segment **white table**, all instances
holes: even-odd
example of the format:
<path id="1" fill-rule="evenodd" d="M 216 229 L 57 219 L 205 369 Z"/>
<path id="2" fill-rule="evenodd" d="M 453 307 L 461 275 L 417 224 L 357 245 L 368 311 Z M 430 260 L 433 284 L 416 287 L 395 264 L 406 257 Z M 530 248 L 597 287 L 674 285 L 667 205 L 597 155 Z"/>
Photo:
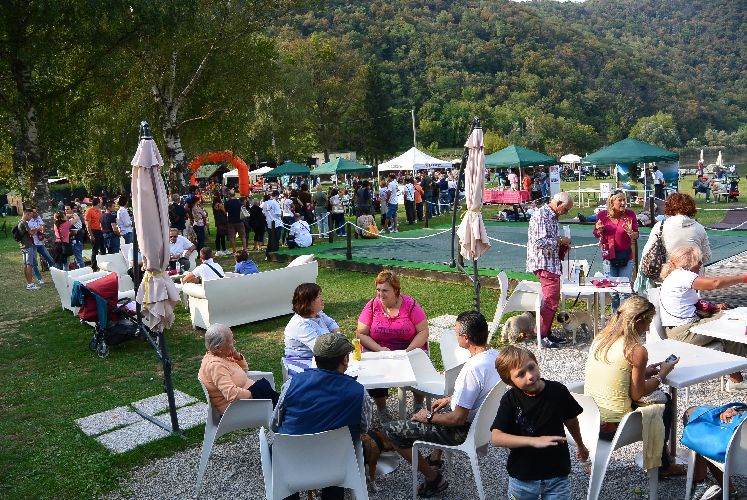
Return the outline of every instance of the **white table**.
<path id="1" fill-rule="evenodd" d="M 692 327 L 691 330 L 694 333 L 720 339 L 743 343 L 747 343 L 747 337 L 746 333 L 747 327 L 747 307 L 741 307 L 725 311 L 720 318 Z"/>
<path id="2" fill-rule="evenodd" d="M 604 314 L 606 307 L 606 294 L 614 292 L 628 294 L 632 294 L 632 287 L 630 282 L 625 282 L 613 287 L 597 287 L 591 283 L 591 279 L 603 279 L 586 276 L 586 285 L 581 285 L 565 283 L 561 283 L 561 299 L 565 300 L 564 297 L 571 297 L 579 295 L 583 297 L 593 295 L 593 305 L 594 335 L 598 332 L 600 327 L 604 327 L 605 323 Z M 608 280 L 612 281 L 619 278 L 612 277 Z"/>
<path id="3" fill-rule="evenodd" d="M 345 374 L 355 377 L 367 389 L 388 388 L 395 387 L 399 388 L 399 410 L 401 419 L 405 419 L 405 394 L 403 388 L 416 385 L 416 379 L 409 358 L 405 350 L 395 351 L 363 352 L 360 361 L 354 360 L 351 353 L 348 369 Z M 398 466 L 401 457 L 395 452 L 386 452 L 381 454 L 377 466 L 377 473 L 383 475 L 393 472 Z"/>
<path id="4" fill-rule="evenodd" d="M 747 369 L 747 358 L 670 339 L 646 343 L 650 364 L 661 362 L 674 353 L 680 360 L 664 380 L 665 384 L 669 386 L 673 405 L 672 423 L 670 429 L 669 443 L 671 456 L 676 457 L 676 425 L 678 420 L 677 401 L 677 389 L 684 388 L 725 375 Z"/>

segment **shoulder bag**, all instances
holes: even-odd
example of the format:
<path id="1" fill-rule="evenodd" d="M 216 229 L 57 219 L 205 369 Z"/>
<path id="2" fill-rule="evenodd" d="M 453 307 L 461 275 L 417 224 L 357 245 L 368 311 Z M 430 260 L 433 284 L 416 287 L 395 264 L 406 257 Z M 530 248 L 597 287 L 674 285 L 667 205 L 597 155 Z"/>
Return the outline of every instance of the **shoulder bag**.
<path id="1" fill-rule="evenodd" d="M 743 403 L 732 403 L 716 407 L 702 406 L 695 409 L 684 428 L 681 443 L 699 454 L 712 459 L 720 463 L 724 463 L 727 447 L 733 435 L 742 422 L 747 416 L 747 405 Z M 729 422 L 721 422 L 720 416 L 727 408 L 733 408 L 739 411 Z"/>
<path id="2" fill-rule="evenodd" d="M 659 230 L 657 234 L 656 239 L 649 251 L 642 257 L 640 268 L 640 272 L 651 279 L 659 281 L 662 268 L 666 261 L 667 255 L 663 240 L 663 231 L 664 221 L 661 221 Z"/>

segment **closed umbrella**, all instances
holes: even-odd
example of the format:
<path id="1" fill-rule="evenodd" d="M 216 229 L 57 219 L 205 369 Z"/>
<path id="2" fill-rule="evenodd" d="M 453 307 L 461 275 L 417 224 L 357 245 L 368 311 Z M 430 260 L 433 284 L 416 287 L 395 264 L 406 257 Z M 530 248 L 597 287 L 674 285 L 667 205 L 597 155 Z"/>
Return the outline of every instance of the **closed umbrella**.
<path id="1" fill-rule="evenodd" d="M 161 332 L 172 325 L 174 318 L 173 308 L 179 301 L 179 294 L 173 282 L 165 271 L 169 265 L 170 249 L 168 234 L 169 226 L 168 205 L 164 183 L 160 170 L 163 161 L 146 122 L 141 122 L 140 139 L 137 151 L 132 161 L 132 204 L 138 245 L 143 258 L 145 273 L 137 292 L 137 302 L 142 305 L 143 319 L 146 325 L 155 332 Z"/>
<path id="2" fill-rule="evenodd" d="M 722 153 L 720 150 L 717 157 L 716 164 L 717 166 L 722 167 L 724 166 L 723 162 Z"/>
<path id="3" fill-rule="evenodd" d="M 483 146 L 483 131 L 479 127 L 474 127 L 465 145 L 468 150 L 468 156 L 464 172 L 467 211 L 459 226 L 457 233 L 459 237 L 461 255 L 468 260 L 476 260 L 488 250 L 490 246 L 481 211 L 483 200 L 483 192 L 485 185 L 485 156 Z"/>

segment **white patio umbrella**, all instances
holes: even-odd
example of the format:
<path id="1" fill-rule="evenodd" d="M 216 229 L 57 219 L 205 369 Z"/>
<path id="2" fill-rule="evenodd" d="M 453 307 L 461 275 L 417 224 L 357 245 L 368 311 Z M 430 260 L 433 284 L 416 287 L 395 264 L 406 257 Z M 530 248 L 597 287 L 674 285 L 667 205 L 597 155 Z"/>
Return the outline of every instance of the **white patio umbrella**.
<path id="1" fill-rule="evenodd" d="M 479 126 L 474 128 L 465 145 L 469 152 L 464 171 L 467 211 L 460 224 L 457 233 L 460 243 L 460 253 L 466 260 L 476 260 L 488 250 L 490 246 L 481 211 L 483 200 L 483 193 L 485 185 L 485 156 L 483 146 L 483 131 Z"/>
<path id="2" fill-rule="evenodd" d="M 724 166 L 723 162 L 722 153 L 720 150 L 717 157 L 716 164 L 717 166 L 722 167 Z"/>
<path id="3" fill-rule="evenodd" d="M 170 256 L 168 204 L 164 182 L 160 171 L 163 161 L 157 146 L 151 135 L 148 123 L 142 121 L 140 129 L 140 139 L 137 151 L 132 160 L 132 204 L 138 245 L 143 257 L 145 273 L 138 289 L 136 300 L 142 305 L 143 320 L 150 329 L 156 332 L 161 332 L 172 325 L 174 318 L 173 308 L 179 301 L 179 294 L 172 280 L 166 273 Z"/>
<path id="4" fill-rule="evenodd" d="M 578 165 L 578 182 L 579 196 L 580 198 L 581 181 L 582 169 L 580 165 L 581 159 L 580 155 L 570 154 L 566 154 L 561 157 L 560 160 L 561 163 L 565 163 L 573 165 Z"/>

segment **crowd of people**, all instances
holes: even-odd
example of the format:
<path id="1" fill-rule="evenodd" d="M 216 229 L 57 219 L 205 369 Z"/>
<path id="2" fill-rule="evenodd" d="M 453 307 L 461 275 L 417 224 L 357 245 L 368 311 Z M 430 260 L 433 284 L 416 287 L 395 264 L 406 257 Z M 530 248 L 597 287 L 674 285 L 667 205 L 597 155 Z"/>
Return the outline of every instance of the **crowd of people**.
<path id="1" fill-rule="evenodd" d="M 214 407 L 222 414 L 233 400 L 252 398 L 271 399 L 275 408 L 271 429 L 291 434 L 304 434 L 348 426 L 354 440 L 371 427 L 375 415 L 394 448 L 405 460 L 412 461 L 413 442 L 423 440 L 450 446 L 463 442 L 482 403 L 501 380 L 507 386 L 491 428 L 493 445 L 508 448 L 509 498 L 569 498 L 570 453 L 564 437 L 565 429 L 575 439 L 577 459 L 585 462 L 589 455 L 580 434 L 578 417 L 583 411 L 564 385 L 541 377 L 539 363 L 530 350 L 510 345 L 497 350 L 488 345 L 488 324 L 481 314 L 470 310 L 457 316 L 455 330 L 459 346 L 471 353 L 455 383 L 453 393 L 426 407 L 424 395 L 415 391 L 410 419 L 394 419 L 387 408 L 388 389 L 365 389 L 346 374 L 354 347 L 335 319 L 326 314 L 322 288 L 313 282 L 297 286 L 292 298 L 293 315 L 285 328 L 283 363 L 290 377 L 278 394 L 266 380 L 247 377 L 247 359 L 236 350 L 231 328 L 215 323 L 205 333 L 206 352 L 198 373 Z M 706 229 L 697 222 L 695 200 L 687 194 L 673 193 L 666 198 L 663 219 L 657 222 L 643 248 L 644 257 L 660 242 L 667 257 L 659 276 L 650 276 L 640 294 L 612 294 L 611 319 L 592 341 L 584 372 L 584 392 L 592 397 L 600 410 L 600 439 L 612 440 L 622 418 L 630 411 L 653 402 L 661 405 L 664 445 L 658 457 L 661 476 L 684 474 L 684 469 L 669 458 L 666 444 L 673 411 L 671 397 L 658 389 L 680 360 L 676 358 L 650 364 L 644 338 L 656 313 L 668 338 L 747 357 L 746 344 L 715 339 L 692 332 L 694 327 L 719 318 L 728 305 L 703 302 L 699 293 L 746 283 L 747 275 L 704 277 L 703 266 L 712 256 Z M 211 192 L 215 236 L 214 249 L 206 244 L 210 223 L 203 196 L 194 186 L 184 198 L 174 194 L 169 208 L 170 263 L 185 284 L 225 278 L 224 267 L 213 258 L 233 254 L 236 274 L 251 274 L 260 271 L 249 257 L 249 237 L 253 232 L 254 250 L 276 251 L 279 247 L 304 248 L 313 245 L 313 235 L 346 234 L 345 214 L 357 216 L 357 235 L 367 237 L 378 230 L 373 214 L 380 211 L 383 229 L 398 232 L 399 196 L 403 196 L 406 224 L 451 210 L 458 186 L 452 172 L 422 172 L 416 178 L 392 174 L 380 180 L 377 194 L 366 179 L 345 188 L 299 185 L 298 189 L 266 191 L 261 200 L 238 198 L 232 190 Z M 132 244 L 133 222 L 128 196 L 92 198 L 88 207 L 77 200 L 59 206 L 53 218 L 55 242 L 51 254 L 44 240 L 44 222 L 35 209 L 27 208 L 13 232 L 21 247 L 26 288 L 33 291 L 44 283 L 37 259 L 64 270 L 83 266 L 82 245 L 90 241 L 92 266 L 95 270 L 98 255 L 120 252 L 120 242 Z M 560 233 L 558 219 L 573 209 L 573 198 L 563 191 L 532 208 L 527 234 L 526 271 L 535 275 L 541 286 L 540 335 L 543 348 L 558 349 L 568 341 L 552 327 L 559 304 L 564 260 L 573 242 Z M 414 297 L 403 293 L 397 274 L 385 269 L 374 278 L 374 296 L 361 307 L 354 335 L 364 352 L 428 350 L 429 327 L 426 313 Z M 613 192 L 595 216 L 592 232 L 609 277 L 633 280 L 633 248 L 640 235 L 637 215 L 628 208 L 625 192 Z M 442 452 L 437 448 L 417 462 L 424 479 L 417 492 L 425 498 L 445 491 L 449 486 L 442 473 Z M 547 173 L 539 168 L 534 178 L 509 172 L 505 180 L 510 189 L 542 189 Z M 730 373 L 726 391 L 747 391 L 743 374 Z M 644 296 L 647 286 L 660 287 L 656 305 Z M 706 465 L 700 460 L 695 477 L 703 491 Z M 340 488 L 324 488 L 322 498 L 342 498 Z M 194 251 L 199 255 L 199 264 L 190 268 Z M 538 469 L 531 465 L 542 462 L 552 465 Z M 682 420 L 688 421 L 694 409 L 688 409 Z"/>

